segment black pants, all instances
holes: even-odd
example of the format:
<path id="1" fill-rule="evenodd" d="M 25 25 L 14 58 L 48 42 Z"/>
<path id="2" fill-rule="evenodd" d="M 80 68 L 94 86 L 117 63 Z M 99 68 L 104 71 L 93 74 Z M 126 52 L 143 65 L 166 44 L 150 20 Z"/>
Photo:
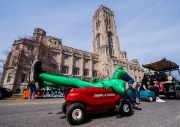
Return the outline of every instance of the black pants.
<path id="1" fill-rule="evenodd" d="M 159 96 L 159 88 L 155 86 L 148 89 L 149 90 L 154 92 L 156 96 Z"/>

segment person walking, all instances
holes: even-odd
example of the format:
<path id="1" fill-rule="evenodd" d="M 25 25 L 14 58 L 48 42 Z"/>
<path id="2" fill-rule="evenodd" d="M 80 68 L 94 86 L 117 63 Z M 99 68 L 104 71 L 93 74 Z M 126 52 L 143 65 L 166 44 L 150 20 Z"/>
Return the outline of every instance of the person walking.
<path id="1" fill-rule="evenodd" d="M 28 100 L 32 100 L 30 99 L 35 100 L 36 90 L 35 82 L 29 82 L 28 85 L 30 91 L 30 95 L 28 99 Z"/>

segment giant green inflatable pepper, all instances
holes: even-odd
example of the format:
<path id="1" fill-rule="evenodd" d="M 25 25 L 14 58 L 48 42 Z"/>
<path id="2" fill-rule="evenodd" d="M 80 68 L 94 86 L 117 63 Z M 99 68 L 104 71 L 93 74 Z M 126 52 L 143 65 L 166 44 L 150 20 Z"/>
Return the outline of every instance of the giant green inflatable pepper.
<path id="1" fill-rule="evenodd" d="M 123 80 L 117 79 L 107 79 L 95 82 L 96 83 L 93 83 L 85 81 L 75 78 L 70 78 L 62 76 L 58 76 L 45 73 L 41 73 L 39 77 L 40 79 L 44 81 L 44 85 L 58 87 L 58 86 L 67 87 L 79 88 L 94 87 L 100 87 L 106 89 L 111 88 L 114 92 L 118 94 L 123 95 L 125 91 L 125 84 Z"/>
<path id="2" fill-rule="evenodd" d="M 78 88 L 95 87 L 100 87 L 105 89 L 109 89 L 110 88 L 116 93 L 122 95 L 124 94 L 126 85 L 125 86 L 125 82 L 121 79 L 120 79 L 122 71 L 116 71 L 115 75 L 117 75 L 118 76 L 113 76 L 113 79 L 108 79 L 100 80 L 100 81 L 96 78 L 94 78 L 94 82 L 93 83 L 85 81 L 75 78 L 70 78 L 62 76 L 49 74 L 45 73 L 42 73 L 41 64 L 41 62 L 37 60 L 33 62 L 33 65 L 31 69 L 31 81 L 35 81 L 35 82 L 40 80 L 44 81 L 44 85 L 48 86 L 57 87 L 61 86 L 62 87 L 69 87 Z M 123 72 L 124 74 L 124 71 Z"/>

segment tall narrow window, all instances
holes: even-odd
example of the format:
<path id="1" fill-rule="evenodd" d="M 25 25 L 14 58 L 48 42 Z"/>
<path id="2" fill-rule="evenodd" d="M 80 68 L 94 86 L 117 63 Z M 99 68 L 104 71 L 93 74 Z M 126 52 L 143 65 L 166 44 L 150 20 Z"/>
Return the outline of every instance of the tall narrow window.
<path id="1" fill-rule="evenodd" d="M 16 66 L 16 63 L 17 59 L 15 58 L 13 58 L 12 62 L 12 66 Z"/>
<path id="2" fill-rule="evenodd" d="M 100 34 L 98 34 L 96 38 L 97 48 L 98 50 L 100 47 Z"/>
<path id="3" fill-rule="evenodd" d="M 11 75 L 13 74 L 9 74 L 7 80 L 7 82 L 10 82 L 11 80 Z"/>
<path id="4" fill-rule="evenodd" d="M 25 82 L 26 74 L 24 72 L 21 77 L 21 82 Z"/>
<path id="5" fill-rule="evenodd" d="M 108 38 L 109 52 L 110 56 L 113 56 L 113 46 L 112 33 L 110 32 L 108 32 Z"/>
<path id="6" fill-rule="evenodd" d="M 18 45 L 14 48 L 17 50 L 19 50 L 19 45 Z"/>
<path id="7" fill-rule="evenodd" d="M 97 77 L 97 70 L 94 70 L 93 73 L 93 77 Z"/>

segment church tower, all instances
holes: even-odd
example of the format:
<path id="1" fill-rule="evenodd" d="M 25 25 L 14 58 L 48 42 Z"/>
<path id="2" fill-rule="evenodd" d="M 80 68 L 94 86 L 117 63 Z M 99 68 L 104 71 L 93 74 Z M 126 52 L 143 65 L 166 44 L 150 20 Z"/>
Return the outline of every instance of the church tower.
<path id="1" fill-rule="evenodd" d="M 121 59 L 121 53 L 118 39 L 116 27 L 114 17 L 114 13 L 108 8 L 102 5 L 101 5 L 93 17 L 93 53 L 95 53 L 101 55 L 107 55 L 105 56 L 109 58 L 116 57 L 117 59 Z"/>
<path id="2" fill-rule="evenodd" d="M 93 17 L 93 53 L 98 54 L 99 56 L 99 71 L 107 77 L 111 77 L 115 69 L 113 59 L 122 59 L 122 57 L 119 44 L 115 22 L 114 17 L 114 13 L 108 8 L 102 5 L 101 5 Z"/>

